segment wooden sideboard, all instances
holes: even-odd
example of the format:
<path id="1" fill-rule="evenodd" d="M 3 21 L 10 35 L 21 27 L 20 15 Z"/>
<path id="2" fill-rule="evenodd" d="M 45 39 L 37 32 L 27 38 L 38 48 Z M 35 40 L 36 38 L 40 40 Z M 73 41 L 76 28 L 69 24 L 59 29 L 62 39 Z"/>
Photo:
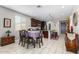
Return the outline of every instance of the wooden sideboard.
<path id="1" fill-rule="evenodd" d="M 1 46 L 7 45 L 15 42 L 15 36 L 9 36 L 5 37 L 1 37 Z"/>

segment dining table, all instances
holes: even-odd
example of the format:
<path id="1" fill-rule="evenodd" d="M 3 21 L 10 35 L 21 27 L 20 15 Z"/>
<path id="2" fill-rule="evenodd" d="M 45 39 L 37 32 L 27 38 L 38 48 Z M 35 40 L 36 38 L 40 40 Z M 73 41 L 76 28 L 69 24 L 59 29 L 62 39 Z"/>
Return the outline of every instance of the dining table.
<path id="1" fill-rule="evenodd" d="M 40 36 L 40 31 L 28 31 L 28 36 L 34 38 L 32 39 L 36 40 L 36 38 Z"/>

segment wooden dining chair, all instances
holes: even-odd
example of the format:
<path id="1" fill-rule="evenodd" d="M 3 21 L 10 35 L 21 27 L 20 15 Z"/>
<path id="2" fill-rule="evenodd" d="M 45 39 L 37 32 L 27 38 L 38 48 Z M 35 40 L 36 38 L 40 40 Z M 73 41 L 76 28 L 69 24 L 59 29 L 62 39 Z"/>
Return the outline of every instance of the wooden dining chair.
<path id="1" fill-rule="evenodd" d="M 32 32 L 31 34 L 32 31 L 29 32 L 28 30 L 28 38 L 27 43 L 27 47 L 28 49 L 30 44 L 32 44 L 34 47 L 35 49 L 35 39 L 33 37 Z"/>
<path id="2" fill-rule="evenodd" d="M 33 37 L 28 36 L 27 45 L 27 49 L 28 49 L 30 44 L 32 44 L 34 47 L 35 49 L 35 39 L 34 41 Z"/>
<path id="3" fill-rule="evenodd" d="M 43 46 L 43 41 L 42 36 L 43 38 L 42 32 L 41 30 L 39 34 L 38 32 L 38 37 L 35 39 L 38 41 L 36 41 L 39 45 L 39 49 L 41 47 L 41 43 Z"/>
<path id="4" fill-rule="evenodd" d="M 26 30 L 20 30 L 19 33 L 20 38 L 19 41 L 19 45 L 22 44 L 20 45 L 24 47 L 27 40 L 25 39 L 29 39 L 28 38 Z"/>
<path id="5" fill-rule="evenodd" d="M 35 48 L 37 42 L 39 45 L 39 49 L 41 46 L 41 42 L 43 46 L 42 34 L 40 31 L 31 31 L 29 32 L 28 33 L 28 38 L 27 49 L 29 45 L 29 44 L 33 44 L 34 48 Z M 31 41 L 31 42 L 30 43 L 30 41 Z"/>
<path id="6" fill-rule="evenodd" d="M 65 43 L 67 52 L 68 51 L 70 51 L 76 53 L 78 52 L 78 34 L 76 33 L 66 33 L 66 37 L 64 38 L 66 38 Z"/>

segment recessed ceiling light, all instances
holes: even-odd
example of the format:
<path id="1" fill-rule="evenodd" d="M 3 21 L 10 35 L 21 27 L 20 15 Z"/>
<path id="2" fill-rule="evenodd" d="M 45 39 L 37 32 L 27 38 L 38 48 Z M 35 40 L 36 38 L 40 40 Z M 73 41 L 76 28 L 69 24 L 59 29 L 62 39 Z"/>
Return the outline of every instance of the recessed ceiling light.
<path id="1" fill-rule="evenodd" d="M 37 5 L 37 8 L 40 8 L 41 6 L 42 5 Z"/>
<path id="2" fill-rule="evenodd" d="M 64 6 L 61 7 L 64 8 Z"/>

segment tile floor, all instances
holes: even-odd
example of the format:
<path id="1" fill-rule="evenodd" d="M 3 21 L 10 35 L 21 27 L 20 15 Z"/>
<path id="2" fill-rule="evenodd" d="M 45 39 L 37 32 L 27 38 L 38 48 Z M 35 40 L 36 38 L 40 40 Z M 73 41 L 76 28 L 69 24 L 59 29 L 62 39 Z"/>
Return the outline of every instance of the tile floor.
<path id="1" fill-rule="evenodd" d="M 34 49 L 31 45 L 28 50 L 26 47 L 23 47 L 19 45 L 18 46 L 18 41 L 15 42 L 15 43 L 1 47 L 0 48 L 0 54 L 74 54 L 71 52 L 66 51 L 64 37 L 62 36 L 57 40 L 52 40 L 54 39 L 48 40 L 49 39 L 44 39 L 43 38 L 44 44 L 40 49 L 37 43 L 36 49 L 35 47 Z"/>

